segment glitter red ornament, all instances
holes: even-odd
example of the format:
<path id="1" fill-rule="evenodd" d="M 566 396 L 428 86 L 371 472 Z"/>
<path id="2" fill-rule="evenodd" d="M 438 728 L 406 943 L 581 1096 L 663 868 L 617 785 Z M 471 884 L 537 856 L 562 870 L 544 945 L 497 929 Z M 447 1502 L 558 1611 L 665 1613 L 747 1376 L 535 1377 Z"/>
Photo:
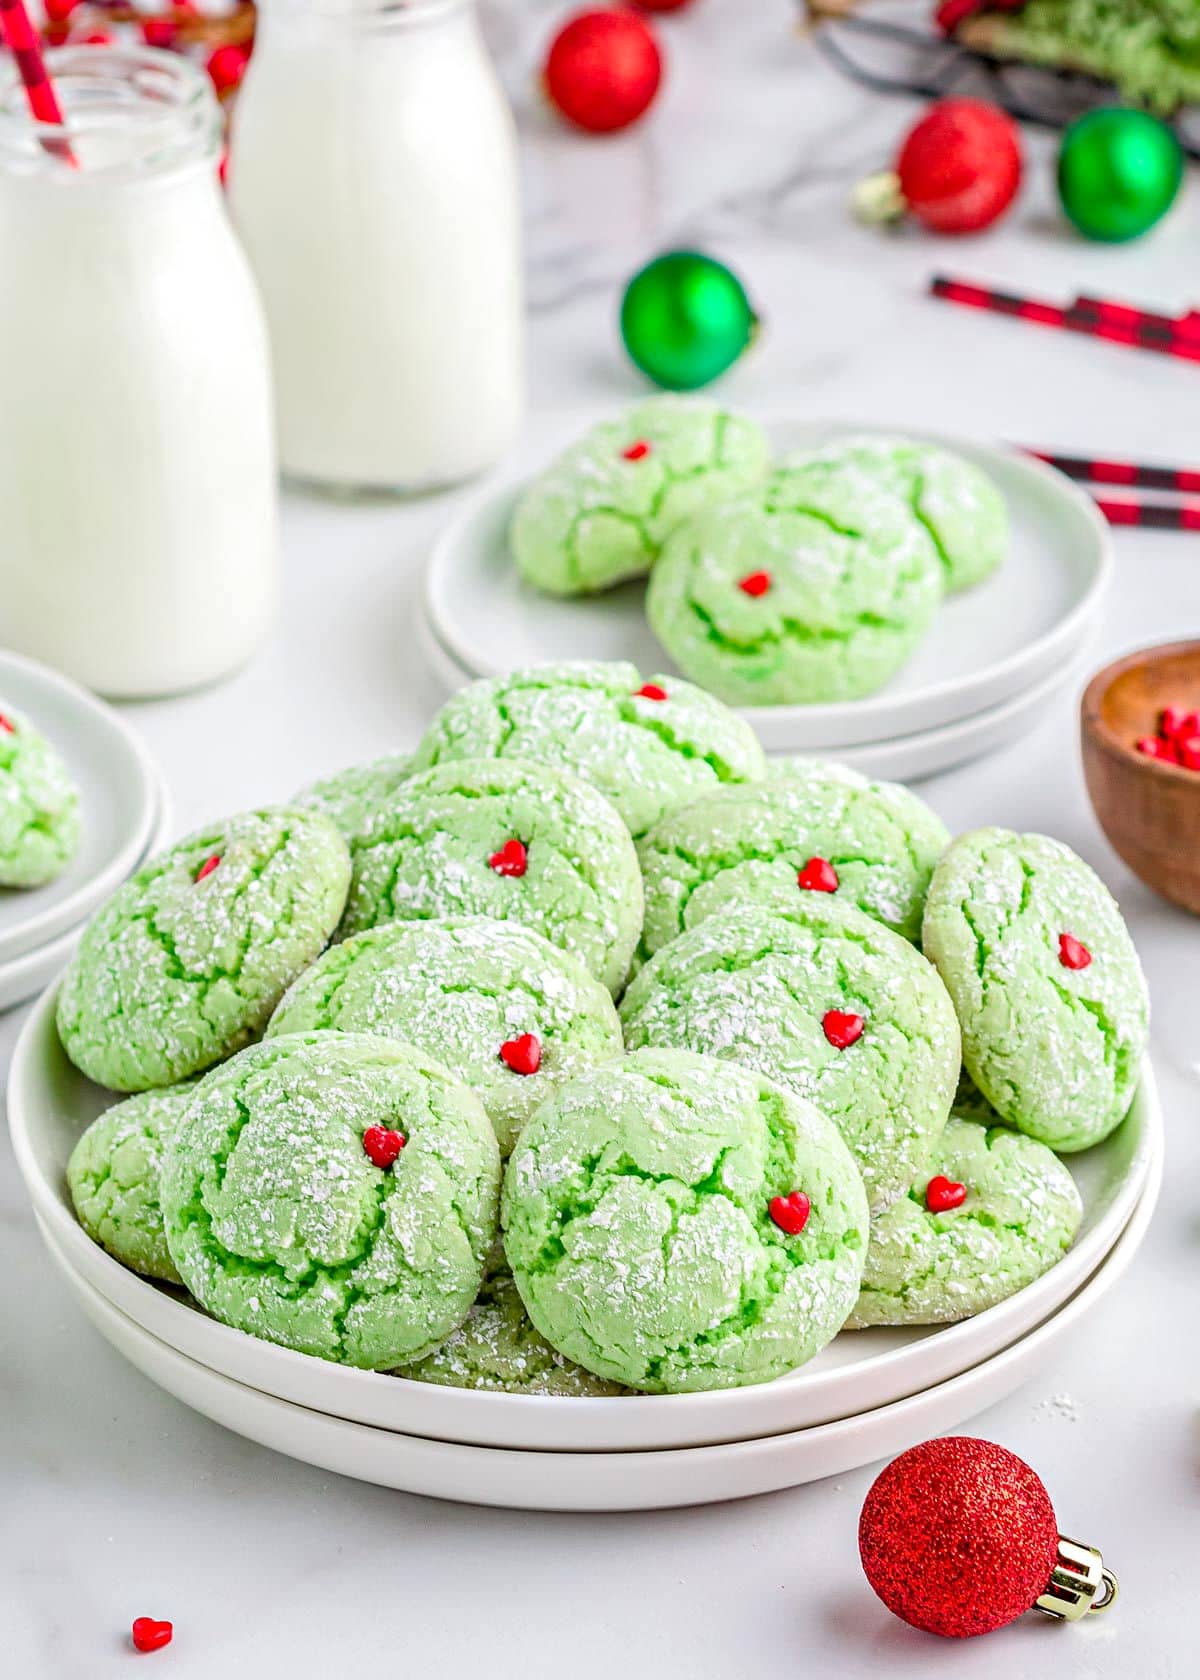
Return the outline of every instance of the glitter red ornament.
<path id="1" fill-rule="evenodd" d="M 976 233 L 992 224 L 1010 207 L 1020 186 L 1023 166 L 1020 132 L 1011 118 L 998 107 L 973 99 L 953 98 L 935 102 L 906 136 L 893 170 L 870 177 L 856 191 L 856 205 L 866 220 L 891 221 L 909 212 L 931 231 L 946 234 Z"/>
<path id="2" fill-rule="evenodd" d="M 1058 1619 L 1075 1620 L 1090 1611 L 1106 1610 L 1116 1598 L 1117 1582 L 1096 1550 L 1061 1536 L 1050 1498 L 1037 1474 L 1017 1456 L 999 1445 L 971 1437 L 944 1437 L 911 1448 L 884 1469 L 870 1489 L 859 1520 L 859 1547 L 863 1568 L 876 1594 L 891 1611 L 910 1625 L 948 1638 L 972 1637 L 1003 1626 L 1035 1607 Z"/>
<path id="3" fill-rule="evenodd" d="M 654 101 L 662 76 L 662 59 L 657 40 L 649 24 L 630 11 L 588 10 L 573 16 L 555 36 L 544 65 L 543 84 L 548 97 L 561 114 L 574 125 L 593 134 L 621 130 L 637 120 Z"/>

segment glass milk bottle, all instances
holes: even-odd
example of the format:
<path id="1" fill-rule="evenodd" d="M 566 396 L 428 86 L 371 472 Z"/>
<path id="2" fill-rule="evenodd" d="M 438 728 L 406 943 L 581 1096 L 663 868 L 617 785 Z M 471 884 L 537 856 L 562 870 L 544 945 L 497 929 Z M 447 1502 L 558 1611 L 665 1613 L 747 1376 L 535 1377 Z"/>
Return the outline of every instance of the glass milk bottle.
<path id="1" fill-rule="evenodd" d="M 513 435 L 523 404 L 519 210 L 515 137 L 511 117 L 482 41 L 470 0 L 265 0 L 260 7 L 255 51 L 235 110 L 229 171 L 231 209 L 260 284 L 271 334 L 282 468 L 288 475 L 348 491 L 359 489 L 421 490 L 460 481 L 495 461 Z"/>
<path id="2" fill-rule="evenodd" d="M 217 178 L 221 119 L 206 75 L 177 56 L 143 50 L 80 46 L 48 56 L 67 122 L 65 130 L 34 123 L 11 63 L 0 68 L 0 380 L 0 644 L 40 658 L 110 696 L 146 696 L 183 690 L 217 678 L 246 661 L 271 620 L 277 589 L 276 469 L 266 333 L 253 280 L 226 214 Z M 63 159 L 63 132 L 75 163 Z"/>

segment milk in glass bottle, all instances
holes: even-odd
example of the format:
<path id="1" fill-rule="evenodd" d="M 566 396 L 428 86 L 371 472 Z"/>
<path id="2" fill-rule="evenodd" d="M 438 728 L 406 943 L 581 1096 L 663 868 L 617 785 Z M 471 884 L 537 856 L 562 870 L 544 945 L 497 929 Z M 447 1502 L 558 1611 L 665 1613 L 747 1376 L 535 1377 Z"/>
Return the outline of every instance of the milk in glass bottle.
<path id="1" fill-rule="evenodd" d="M 471 0 L 262 0 L 255 49 L 234 115 L 229 176 L 232 210 L 263 294 L 272 344 L 282 467 L 288 475 L 338 488 L 421 490 L 462 480 L 493 462 L 506 447 L 521 414 L 523 391 L 519 216 L 515 138 L 511 117 L 480 36 Z"/>
<path id="2" fill-rule="evenodd" d="M 277 590 L 276 470 L 266 329 L 251 273 L 229 222 L 217 178 L 221 118 L 207 76 L 181 57 L 142 49 L 82 46 L 47 55 L 65 117 L 65 129 L 34 121 L 12 62 L 0 66 L 0 531 L 0 644 L 44 660 L 104 693 L 121 697 L 163 694 L 209 682 L 245 662 L 270 622 Z"/>

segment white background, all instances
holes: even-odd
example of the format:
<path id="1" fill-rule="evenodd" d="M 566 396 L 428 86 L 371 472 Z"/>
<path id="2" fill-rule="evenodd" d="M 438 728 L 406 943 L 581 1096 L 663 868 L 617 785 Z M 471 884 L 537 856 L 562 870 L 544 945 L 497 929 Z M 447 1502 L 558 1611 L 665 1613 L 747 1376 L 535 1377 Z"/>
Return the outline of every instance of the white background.
<path id="1" fill-rule="evenodd" d="M 1165 1192 L 1145 1249 L 1117 1290 L 1033 1383 L 967 1426 L 1025 1455 L 1045 1479 L 1065 1530 L 1100 1544 L 1123 1582 L 1114 1614 L 1074 1630 L 1033 1619 L 971 1645 L 943 1644 L 895 1623 L 869 1593 L 856 1561 L 856 1520 L 872 1471 L 719 1508 L 627 1517 L 546 1517 L 439 1504 L 338 1479 L 258 1449 L 195 1416 L 132 1371 L 86 1324 L 41 1256 L 5 1138 L 0 1142 L 0 1642 L 5 1671 L 24 1680 L 108 1680 L 139 1660 L 186 1680 L 480 1672 L 495 1680 L 540 1676 L 934 1675 L 1142 1680 L 1195 1673 L 1197 1394 L 1199 928 L 1137 885 L 1102 841 L 1081 786 L 1073 702 L 1059 701 L 1034 733 L 999 755 L 927 783 L 923 791 L 954 829 L 987 821 L 1051 831 L 1092 861 L 1119 895 L 1150 973 L 1169 1147 Z M 936 267 L 1064 299 L 1083 289 L 1177 309 L 1199 303 L 1200 194 L 1195 181 L 1168 224 L 1129 248 L 1084 247 L 1054 217 L 1048 136 L 1031 139 L 1031 184 L 1015 216 L 992 235 L 959 243 L 861 230 L 844 211 L 849 185 L 890 157 L 909 110 L 843 84 L 795 34 L 787 0 L 703 0 L 663 25 L 670 77 L 655 114 L 631 134 L 601 143 L 564 133 L 538 105 L 530 72 L 556 4 L 493 0 L 485 15 L 524 127 L 530 280 L 532 405 L 524 448 L 541 448 L 642 389 L 618 350 L 613 321 L 621 279 L 663 244 L 700 243 L 737 265 L 768 323 L 763 343 L 722 389 L 751 410 L 922 427 L 1069 449 L 1200 464 L 1200 368 L 949 308 L 922 296 Z M 172 785 L 179 829 L 245 805 L 283 797 L 318 773 L 416 739 L 440 697 L 414 640 L 412 601 L 423 558 L 452 501 L 346 507 L 290 496 L 285 509 L 286 602 L 273 641 L 237 680 L 202 695 L 129 709 Z M 1200 541 L 1194 536 L 1121 533 L 1103 653 L 1196 630 L 1200 614 Z M 131 1656 L 125 1633 L 141 1612 L 175 1620 L 175 1644 L 152 1659 Z M 21 1015 L 0 1020 L 0 1063 L 5 1066 Z"/>

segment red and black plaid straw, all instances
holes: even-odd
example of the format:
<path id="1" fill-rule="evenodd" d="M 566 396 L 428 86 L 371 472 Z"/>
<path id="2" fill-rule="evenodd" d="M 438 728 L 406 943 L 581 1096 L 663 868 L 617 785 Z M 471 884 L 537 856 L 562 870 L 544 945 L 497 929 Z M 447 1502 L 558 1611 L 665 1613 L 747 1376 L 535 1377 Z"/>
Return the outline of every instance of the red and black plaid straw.
<path id="1" fill-rule="evenodd" d="M 38 35 L 31 22 L 23 0 L 0 0 L 0 26 L 11 51 L 27 93 L 29 104 L 36 122 L 63 127 L 64 119 L 54 86 L 47 73 Z M 66 138 L 60 141 L 46 140 L 47 149 L 74 166 L 78 163 Z"/>
<path id="2" fill-rule="evenodd" d="M 1067 307 L 946 276 L 934 275 L 928 285 L 931 295 L 957 304 L 1189 360 L 1200 361 L 1200 319 L 1195 311 L 1176 318 L 1105 300 L 1080 297 Z"/>
<path id="3" fill-rule="evenodd" d="M 1101 498 L 1097 498 L 1096 506 L 1111 525 L 1181 531 L 1200 532 L 1200 501 L 1182 501 L 1177 503 Z"/>
<path id="4" fill-rule="evenodd" d="M 1054 467 L 1076 481 L 1101 485 L 1167 491 L 1179 494 L 1200 493 L 1200 470 L 1055 453 L 1028 448 L 1026 453 Z"/>

